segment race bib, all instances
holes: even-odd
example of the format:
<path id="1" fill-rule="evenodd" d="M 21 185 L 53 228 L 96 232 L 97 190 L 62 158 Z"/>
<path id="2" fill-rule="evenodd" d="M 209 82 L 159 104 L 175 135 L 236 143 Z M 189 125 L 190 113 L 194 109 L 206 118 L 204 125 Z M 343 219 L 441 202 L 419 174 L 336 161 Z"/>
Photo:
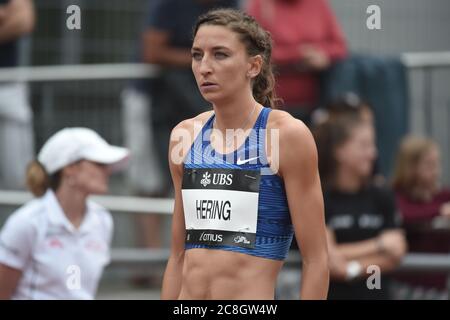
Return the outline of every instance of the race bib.
<path id="1" fill-rule="evenodd" d="M 195 169 L 185 169 L 182 184 L 182 193 L 186 230 L 186 243 L 213 245 L 224 245 L 254 248 L 256 235 L 260 176 L 260 170 L 248 170 L 215 168 Z"/>

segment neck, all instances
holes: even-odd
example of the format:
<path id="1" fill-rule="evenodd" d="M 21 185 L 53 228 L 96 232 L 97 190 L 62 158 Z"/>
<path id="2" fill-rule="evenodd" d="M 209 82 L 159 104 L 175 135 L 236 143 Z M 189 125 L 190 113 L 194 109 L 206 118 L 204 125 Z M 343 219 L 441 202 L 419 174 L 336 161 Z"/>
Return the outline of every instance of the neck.
<path id="1" fill-rule="evenodd" d="M 362 178 L 357 175 L 349 170 L 345 168 L 341 167 L 337 171 L 335 178 L 334 185 L 337 190 L 345 192 L 351 192 L 351 193 L 359 191 L 362 185 Z"/>
<path id="2" fill-rule="evenodd" d="M 261 107 L 255 100 L 251 94 L 248 94 L 242 97 L 239 97 L 225 101 L 218 102 L 213 104 L 214 111 L 216 116 L 216 123 L 217 127 L 221 130 L 232 129 L 239 129 L 243 125 L 243 121 L 248 123 L 246 124 L 252 123 L 259 113 Z"/>
<path id="3" fill-rule="evenodd" d="M 86 201 L 87 195 L 70 187 L 66 185 L 62 185 L 56 192 L 56 197 L 64 213 L 68 219 L 74 226 L 76 229 L 80 226 L 85 214 L 86 208 Z"/>

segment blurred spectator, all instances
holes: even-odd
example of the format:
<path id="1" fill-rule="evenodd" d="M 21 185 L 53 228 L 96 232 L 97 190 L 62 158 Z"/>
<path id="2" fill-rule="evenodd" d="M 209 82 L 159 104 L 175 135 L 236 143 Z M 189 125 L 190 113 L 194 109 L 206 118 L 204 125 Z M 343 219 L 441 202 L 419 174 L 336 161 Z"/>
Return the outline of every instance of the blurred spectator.
<path id="1" fill-rule="evenodd" d="M 141 196 L 158 196 L 158 192 L 161 192 L 162 177 L 157 155 L 155 151 L 154 131 L 152 129 L 151 113 L 153 106 L 151 97 L 148 91 L 149 79 L 135 79 L 129 83 L 123 90 L 120 97 L 122 106 L 121 115 L 122 118 L 125 146 L 130 149 L 132 155 L 127 172 L 127 181 L 132 193 Z"/>
<path id="2" fill-rule="evenodd" d="M 21 189 L 25 187 L 25 178 L 24 174 L 27 163 L 32 159 L 34 151 L 33 131 L 32 122 L 32 112 L 28 102 L 27 92 L 27 88 L 24 83 L 6 82 L 0 82 L 0 188 L 15 189 Z M 0 71 L 4 68 L 17 67 L 19 62 L 19 39 L 32 31 L 35 21 L 35 14 L 32 0 L 0 0 Z"/>
<path id="3" fill-rule="evenodd" d="M 125 146 L 130 149 L 132 155 L 127 172 L 127 187 L 134 196 L 155 198 L 166 196 L 161 189 L 163 179 L 155 150 L 155 145 L 154 136 L 151 123 L 151 111 L 152 105 L 151 98 L 148 93 L 137 85 L 130 85 L 121 93 L 122 107 L 122 114 Z M 151 248 L 160 248 L 162 244 L 163 226 L 163 220 L 159 212 L 154 214 L 137 214 L 133 216 L 137 232 L 136 235 L 137 246 Z M 161 287 L 161 276 L 154 274 L 148 274 L 144 276 L 133 276 L 132 280 L 133 284 L 142 287 Z"/>
<path id="4" fill-rule="evenodd" d="M 134 196 L 155 198 L 167 196 L 167 191 L 162 186 L 165 182 L 161 169 L 160 158 L 157 152 L 152 121 L 152 111 L 153 105 L 150 90 L 152 79 L 134 79 L 130 81 L 121 93 L 121 111 L 124 139 L 124 143 L 132 155 L 126 174 L 127 189 Z M 162 236 L 164 232 L 163 220 L 159 213 L 152 214 L 139 214 L 133 215 L 136 231 L 135 236 L 136 245 L 140 247 L 155 248 L 161 247 L 163 241 Z M 133 275 L 131 280 L 134 285 L 141 287 L 161 287 L 161 276 L 154 273 L 149 273 L 144 275 Z M 134 53 L 133 62 L 142 63 L 142 50 L 143 42 L 140 40 Z"/>
<path id="5" fill-rule="evenodd" d="M 331 118 L 335 118 L 346 115 L 351 116 L 360 116 L 361 120 L 373 125 L 375 124 L 374 116 L 370 106 L 366 102 L 361 100 L 356 94 L 352 93 L 347 93 L 326 106 L 326 108 L 320 108 L 315 110 L 312 115 L 312 122 L 311 124 L 313 128 L 327 121 Z"/>
<path id="6" fill-rule="evenodd" d="M 315 128 L 327 126 L 325 124 L 330 122 L 337 118 L 346 117 L 361 117 L 361 120 L 366 122 L 370 125 L 374 124 L 373 114 L 369 105 L 363 102 L 356 94 L 348 93 L 327 106 L 327 108 L 318 108 L 312 113 L 311 122 L 313 133 Z M 301 281 L 295 277 L 296 273 L 289 274 L 285 272 L 280 276 L 280 282 L 281 284 L 277 293 L 278 297 L 282 299 L 295 299 L 298 285 Z M 323 171 L 328 167 L 332 168 L 332 163 L 335 161 L 331 158 L 319 157 L 320 165 L 322 169 L 321 176 L 328 173 Z M 293 241 L 290 250 L 299 250 L 296 241 Z"/>
<path id="7" fill-rule="evenodd" d="M 328 229 L 330 267 L 331 280 L 329 294 L 329 299 L 390 299 L 390 280 L 386 273 L 394 269 L 398 265 L 406 251 L 406 243 L 397 218 L 394 196 L 391 191 L 374 183 L 372 179 L 373 164 L 377 153 L 376 149 L 373 124 L 362 116 L 364 105 L 358 110 L 341 111 L 319 125 L 314 130 L 319 156 L 319 166 L 324 194 L 325 213 Z M 381 272 L 380 288 L 369 289 L 367 284 L 368 268 L 371 264 L 379 267 Z"/>
<path id="8" fill-rule="evenodd" d="M 450 230 L 434 230 L 433 221 L 439 217 L 450 220 L 450 190 L 440 186 L 441 170 L 441 163 L 439 146 L 431 139 L 413 136 L 409 136 L 403 140 L 397 156 L 396 168 L 394 173 L 393 184 L 396 194 L 397 201 L 407 233 L 408 244 L 411 252 L 440 253 L 448 254 L 450 250 Z M 448 296 L 445 290 L 447 286 L 447 276 L 445 272 L 431 275 L 427 274 L 402 276 L 397 277 L 404 283 L 409 285 L 409 295 L 402 298 L 412 298 L 423 299 L 427 298 L 436 299 Z"/>
<path id="9" fill-rule="evenodd" d="M 103 270 L 110 260 L 110 247 L 113 230 L 113 223 L 110 212 L 88 199 L 91 194 L 105 194 L 108 189 L 108 179 L 111 172 L 121 167 L 128 155 L 127 149 L 110 145 L 92 130 L 84 128 L 67 128 L 56 133 L 44 144 L 37 158 L 29 166 L 27 172 L 27 183 L 30 189 L 37 198 L 25 204 L 10 216 L 0 233 L 0 299 L 17 299 L 36 300 L 55 299 L 93 299 Z"/>
<path id="10" fill-rule="evenodd" d="M 346 115 L 359 115 L 362 121 L 365 121 L 375 127 L 375 120 L 373 111 L 371 107 L 367 102 L 362 100 L 359 96 L 354 93 L 350 92 L 343 95 L 326 106 L 326 108 L 320 108 L 315 110 L 312 115 L 312 127 L 316 126 L 330 118 L 334 118 Z M 378 155 L 373 167 L 373 181 L 378 184 L 386 184 L 386 179 L 384 175 L 380 174 L 378 162 Z"/>
<path id="11" fill-rule="evenodd" d="M 326 0 L 248 0 L 248 12 L 257 19 L 264 28 L 270 32 L 274 41 L 273 55 L 273 61 L 276 66 L 277 75 L 277 95 L 284 100 L 283 108 L 294 116 L 308 123 L 311 111 L 319 104 L 319 76 L 321 72 L 329 68 L 333 62 L 346 57 L 347 53 L 345 39 L 337 20 Z"/>

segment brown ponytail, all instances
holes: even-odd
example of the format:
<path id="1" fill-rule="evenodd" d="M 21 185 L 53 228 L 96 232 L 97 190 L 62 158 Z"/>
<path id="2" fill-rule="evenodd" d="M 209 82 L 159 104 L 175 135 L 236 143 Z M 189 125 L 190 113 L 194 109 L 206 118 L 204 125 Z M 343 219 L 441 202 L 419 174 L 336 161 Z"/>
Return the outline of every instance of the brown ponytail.
<path id="1" fill-rule="evenodd" d="M 26 182 L 28 188 L 36 197 L 40 197 L 45 194 L 50 185 L 49 177 L 46 172 L 43 166 L 37 160 L 33 160 L 27 167 Z"/>
<path id="2" fill-rule="evenodd" d="M 272 40 L 269 32 L 265 31 L 256 21 L 253 17 L 241 11 L 232 9 L 217 9 L 209 11 L 205 14 L 200 16 L 194 28 L 193 35 L 195 36 L 202 25 L 209 25 L 224 26 L 228 28 L 239 35 L 241 40 L 245 45 L 249 56 L 261 55 L 263 62 L 261 72 L 253 81 L 252 89 L 255 100 L 259 103 L 272 108 L 276 108 L 280 102 L 275 93 L 275 78 L 273 73 L 271 61 L 272 47 Z"/>
<path id="3" fill-rule="evenodd" d="M 271 62 L 272 41 L 270 35 L 264 31 L 266 35 L 263 40 L 263 45 L 266 49 L 264 54 L 262 55 L 263 59 L 262 70 L 254 80 L 253 87 L 252 89 L 255 100 L 262 104 L 268 106 L 274 109 L 279 105 L 281 100 L 276 97 L 275 90 L 275 79 Z"/>

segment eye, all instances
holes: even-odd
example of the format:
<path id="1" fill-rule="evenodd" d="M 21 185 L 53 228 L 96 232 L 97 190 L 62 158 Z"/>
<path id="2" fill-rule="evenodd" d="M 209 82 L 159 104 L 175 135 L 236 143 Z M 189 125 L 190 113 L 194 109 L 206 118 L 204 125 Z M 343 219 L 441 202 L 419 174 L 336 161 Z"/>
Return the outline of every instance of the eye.
<path id="1" fill-rule="evenodd" d="M 228 55 L 222 52 L 216 52 L 215 55 L 215 57 L 219 59 L 223 59 L 228 57 Z"/>
<path id="2" fill-rule="evenodd" d="M 202 54 L 198 52 L 192 52 L 191 55 L 194 60 L 198 61 L 202 59 Z"/>

